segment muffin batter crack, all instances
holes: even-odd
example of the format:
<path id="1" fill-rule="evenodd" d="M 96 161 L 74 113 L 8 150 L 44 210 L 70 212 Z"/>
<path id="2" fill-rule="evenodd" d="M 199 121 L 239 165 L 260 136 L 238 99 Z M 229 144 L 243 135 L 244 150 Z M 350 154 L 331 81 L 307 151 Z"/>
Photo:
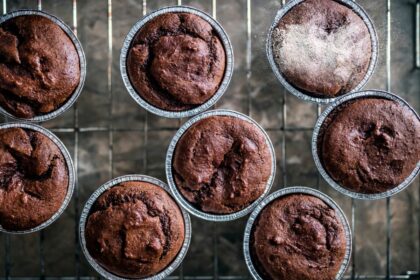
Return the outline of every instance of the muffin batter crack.
<path id="1" fill-rule="evenodd" d="M 236 172 L 241 169 L 242 160 L 238 160 L 235 164 L 235 167 L 230 164 L 238 158 L 243 157 L 239 148 L 238 148 L 241 144 L 237 142 L 233 142 L 232 147 L 224 154 L 223 159 L 219 165 L 213 167 L 213 173 L 208 183 L 202 183 L 200 189 L 183 189 L 189 192 L 194 196 L 194 200 L 196 201 L 195 205 L 198 206 L 206 200 L 209 195 L 211 196 L 212 188 L 217 188 L 217 180 L 220 180 L 221 177 L 228 178 L 227 181 L 230 182 L 226 187 L 225 194 L 227 197 L 232 198 L 240 193 L 241 189 L 235 189 L 235 184 L 231 181 L 235 181 L 234 177 Z M 236 210 L 237 206 L 228 202 L 230 201 L 221 201 L 222 205 L 228 208 L 232 211 Z M 180 175 L 175 171 L 176 176 L 180 180 L 185 181 Z M 194 152 L 193 152 L 195 157 L 195 150 Z"/>
<path id="2" fill-rule="evenodd" d="M 10 62 L 11 63 L 21 64 L 19 49 L 21 39 L 18 38 L 18 36 L 9 31 L 5 30 L 0 27 L 0 38 L 2 38 L 4 43 L 0 45 L 0 63 Z"/>
<path id="3" fill-rule="evenodd" d="M 176 106 L 180 102 L 179 101 L 176 97 L 171 94 L 169 90 L 164 87 L 162 87 L 151 73 L 151 69 L 152 69 L 151 63 L 153 60 L 153 53 L 149 51 L 150 55 L 147 60 L 145 68 L 146 70 L 145 72 L 148 79 L 148 81 L 146 81 L 150 87 L 150 89 L 151 87 L 154 91 L 162 93 L 159 97 L 172 106 Z M 193 108 L 195 104 L 189 104 L 185 103 L 184 105 L 189 108 Z"/>
<path id="4" fill-rule="evenodd" d="M 0 63 L 7 63 L 16 64 L 10 69 L 14 75 L 24 75 L 30 77 L 34 80 L 39 79 L 43 86 L 45 86 L 45 75 L 40 70 L 41 59 L 37 57 L 33 59 L 28 58 L 25 54 L 24 50 L 25 44 L 25 38 L 20 34 L 17 26 L 11 25 L 9 30 L 4 30 L 0 27 L 0 38 L 4 35 L 6 42 L 10 43 L 7 46 L 6 43 L 4 48 L 0 48 Z M 21 51 L 23 59 L 21 61 Z M 17 82 L 18 85 L 21 82 Z M 11 93 L 15 95 L 12 91 Z"/>
<path id="5" fill-rule="evenodd" d="M 16 108 L 20 108 L 23 110 L 25 110 L 31 114 L 35 114 L 35 113 L 41 106 L 41 104 L 35 100 L 22 96 L 17 95 L 12 91 L 3 89 L 0 89 L 0 104 L 2 99 L 2 98 L 8 102 L 8 106 L 11 106 Z"/>
<path id="6" fill-rule="evenodd" d="M 26 154 L 21 151 L 15 149 L 8 144 L 5 145 L 8 153 L 15 159 L 15 163 L 11 165 L 6 165 L 6 170 L 8 169 L 9 172 L 5 171 L 6 177 L 8 174 L 11 178 L 16 175 L 23 180 L 32 181 L 42 181 L 47 180 L 51 177 L 53 170 L 56 166 L 56 160 L 60 160 L 60 157 L 57 155 L 53 155 L 51 159 L 46 159 L 48 163 L 46 163 L 46 169 L 41 171 L 41 173 L 37 173 L 36 166 L 34 169 L 34 161 L 36 161 L 38 156 L 35 153 L 38 144 L 35 142 L 38 140 L 34 134 L 28 131 L 23 130 L 26 134 L 29 140 L 29 144 L 31 145 L 31 149 L 30 154 Z M 40 196 L 30 192 L 23 186 L 22 191 L 40 199 Z M 13 165 L 13 170 L 9 167 Z"/>
<path id="7" fill-rule="evenodd" d="M 211 178 L 208 183 L 202 183 L 199 190 L 193 189 L 184 189 L 190 192 L 194 195 L 198 205 L 205 200 L 207 195 L 211 195 L 211 188 L 216 188 L 216 180 L 221 176 L 229 178 L 228 181 L 231 182 L 235 171 L 241 170 L 240 168 L 242 161 L 236 163 L 240 165 L 235 168 L 229 164 L 236 158 L 241 158 L 241 154 L 238 142 L 233 142 L 230 148 L 223 154 L 223 159 L 217 166 L 214 162 L 212 168 L 213 172 Z M 233 195 L 235 191 L 234 184 L 230 183 L 225 191 L 229 197 Z M 223 205 L 230 208 L 234 211 L 235 205 L 230 206 L 228 203 L 222 202 Z M 196 148 L 193 148 L 193 155 L 192 162 L 196 157 Z M 185 181 L 180 174 L 175 172 L 179 179 Z M 201 132 L 199 138 L 196 144 L 199 144 L 202 136 Z M 232 141 L 235 141 L 229 136 L 222 136 Z M 227 190 L 231 188 L 231 190 Z"/>
<path id="8" fill-rule="evenodd" d="M 147 209 L 147 214 L 151 217 L 158 217 L 163 231 L 165 235 L 165 242 L 164 247 L 162 253 L 159 258 L 162 259 L 166 255 L 168 250 L 170 246 L 171 237 L 170 226 L 170 219 L 166 210 L 162 212 L 154 206 L 147 196 L 147 194 L 143 192 L 139 192 L 137 193 L 130 193 L 124 196 L 108 196 L 107 201 L 99 208 L 93 210 L 92 213 L 99 211 L 103 211 L 110 207 L 116 207 L 126 203 L 131 204 L 135 203 L 139 201 L 145 205 Z M 121 231 L 124 232 L 124 230 Z"/>

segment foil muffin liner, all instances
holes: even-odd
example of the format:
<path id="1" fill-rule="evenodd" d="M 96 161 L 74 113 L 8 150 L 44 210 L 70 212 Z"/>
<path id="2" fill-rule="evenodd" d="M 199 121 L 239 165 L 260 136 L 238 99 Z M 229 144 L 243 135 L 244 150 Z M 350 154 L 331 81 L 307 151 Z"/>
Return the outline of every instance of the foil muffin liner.
<path id="1" fill-rule="evenodd" d="M 217 102 L 225 92 L 230 82 L 233 72 L 234 61 L 233 50 L 229 37 L 221 25 L 213 18 L 208 14 L 196 8 L 185 6 L 172 6 L 158 9 L 150 13 L 138 21 L 130 30 L 125 39 L 121 50 L 120 61 L 120 68 L 122 79 L 127 90 L 130 95 L 141 107 L 154 114 L 168 118 L 183 118 L 195 115 L 207 110 Z M 226 56 L 226 64 L 224 76 L 216 93 L 207 101 L 199 106 L 188 110 L 180 111 L 170 111 L 158 108 L 147 102 L 134 88 L 128 76 L 126 67 L 126 63 L 131 44 L 138 31 L 153 18 L 166 13 L 188 13 L 196 15 L 207 21 L 216 31 L 224 48 Z"/>
<path id="2" fill-rule="evenodd" d="M 321 104 L 330 103 L 340 97 L 340 96 L 332 98 L 323 98 L 309 95 L 287 81 L 277 65 L 274 59 L 272 41 L 273 30 L 276 28 L 279 22 L 291 9 L 306 0 L 291 0 L 286 3 L 277 13 L 273 22 L 269 29 L 266 41 L 266 52 L 269 63 L 276 77 L 287 90 L 288 92 L 305 101 Z M 364 22 L 368 28 L 372 44 L 372 54 L 369 66 L 365 76 L 363 79 L 350 93 L 359 91 L 368 81 L 372 75 L 377 62 L 378 54 L 378 37 L 373 22 L 363 8 L 353 0 L 335 0 L 335 1 L 352 9 Z"/>
<path id="3" fill-rule="evenodd" d="M 132 181 L 139 181 L 151 183 L 167 191 L 171 195 L 169 187 L 163 182 L 155 178 L 145 175 L 136 175 L 127 175 L 115 178 L 105 183 L 92 194 L 86 203 L 81 214 L 79 225 L 79 232 L 81 248 L 85 256 L 89 263 L 100 275 L 106 279 L 116 279 L 114 280 L 133 279 L 131 278 L 124 278 L 116 275 L 108 271 L 96 262 L 87 249 L 85 235 L 85 229 L 91 208 L 98 198 L 100 196 L 109 189 L 123 182 Z M 168 267 L 167 266 L 164 270 L 153 276 L 140 279 L 155 280 L 160 280 L 169 276 L 182 262 L 188 250 L 190 244 L 192 231 L 190 218 L 187 212 L 181 207 L 179 207 L 183 216 L 185 228 L 185 235 L 183 244 L 177 256 Z"/>
<path id="4" fill-rule="evenodd" d="M 320 131 L 325 121 L 329 114 L 342 104 L 346 102 L 354 99 L 374 97 L 388 99 L 396 102 L 412 111 L 417 117 L 420 120 L 419 116 L 415 110 L 402 98 L 394 94 L 385 91 L 375 90 L 367 90 L 346 95 L 338 99 L 329 105 L 323 113 L 319 117 L 315 125 L 312 138 L 312 153 L 317 169 L 327 183 L 336 190 L 343 194 L 356 199 L 369 200 L 374 200 L 389 197 L 394 195 L 406 188 L 415 178 L 419 174 L 420 168 L 420 162 L 418 162 L 416 167 L 408 177 L 399 185 L 385 192 L 373 194 L 367 194 L 354 192 L 342 186 L 333 179 L 323 167 L 318 151 L 318 145 L 319 137 L 322 137 Z"/>
<path id="5" fill-rule="evenodd" d="M 19 120 L 34 122 L 41 122 L 49 120 L 55 118 L 60 115 L 66 111 L 75 103 L 79 96 L 82 91 L 84 84 L 86 76 L 86 60 L 84 52 L 81 43 L 73 32 L 71 28 L 60 19 L 55 16 L 39 10 L 18 10 L 5 14 L 0 17 L 0 24 L 12 18 L 20 16 L 31 15 L 35 15 L 42 16 L 49 19 L 60 27 L 67 35 L 71 40 L 75 47 L 79 57 L 80 69 L 80 80 L 78 85 L 68 100 L 61 106 L 55 110 L 46 114 L 32 117 L 33 118 L 21 118 L 13 115 L 0 106 L 0 113 L 7 117 L 12 119 Z"/>
<path id="6" fill-rule="evenodd" d="M 204 220 L 218 222 L 222 222 L 234 220 L 242 217 L 250 213 L 264 198 L 269 192 L 272 186 L 275 177 L 276 169 L 276 159 L 275 150 L 268 135 L 262 127 L 255 121 L 246 115 L 235 111 L 222 109 L 218 109 L 205 112 L 190 119 L 180 127 L 171 141 L 167 152 L 165 165 L 167 180 L 172 193 L 179 204 L 183 207 L 191 214 Z M 213 214 L 202 211 L 193 206 L 181 193 L 176 185 L 173 175 L 172 165 L 174 153 L 178 142 L 182 136 L 192 125 L 201 120 L 213 116 L 227 116 L 241 119 L 255 125 L 264 135 L 270 151 L 272 163 L 271 172 L 270 176 L 267 182 L 266 187 L 262 195 L 252 203 L 240 211 L 228 214 Z"/>
<path id="7" fill-rule="evenodd" d="M 31 229 L 25 230 L 12 231 L 4 229 L 0 226 L 0 232 L 12 234 L 26 234 L 36 232 L 45 228 L 52 224 L 56 220 L 60 217 L 67 207 L 70 201 L 75 187 L 76 181 L 76 176 L 72 160 L 70 155 L 67 149 L 60 139 L 54 134 L 48 130 L 38 125 L 29 123 L 21 123 L 16 122 L 12 123 L 0 124 L 0 129 L 15 128 L 19 128 L 31 130 L 36 131 L 44 135 L 50 139 L 53 143 L 57 145 L 63 156 L 67 165 L 69 181 L 68 182 L 68 188 L 67 193 L 63 201 L 61 206 L 56 213 L 43 223 Z"/>
<path id="8" fill-rule="evenodd" d="M 352 245 L 352 238 L 351 229 L 347 219 L 343 211 L 336 202 L 331 199 L 330 197 L 319 191 L 311 188 L 298 186 L 294 186 L 278 190 L 271 194 L 262 201 L 254 210 L 250 216 L 246 225 L 244 235 L 243 250 L 246 264 L 250 273 L 255 280 L 264 280 L 258 273 L 253 263 L 251 255 L 250 245 L 250 239 L 254 223 L 263 209 L 270 203 L 278 198 L 292 194 L 307 194 L 316 197 L 320 199 L 333 209 L 334 209 L 344 228 L 346 243 L 346 251 L 344 259 L 335 279 L 342 279 L 349 265 L 351 257 Z"/>

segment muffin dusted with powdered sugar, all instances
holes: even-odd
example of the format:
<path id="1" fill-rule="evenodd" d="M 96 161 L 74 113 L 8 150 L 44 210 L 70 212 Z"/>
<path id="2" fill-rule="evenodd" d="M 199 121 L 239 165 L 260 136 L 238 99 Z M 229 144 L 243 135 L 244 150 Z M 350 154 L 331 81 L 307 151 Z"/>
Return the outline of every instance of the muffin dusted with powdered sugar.
<path id="1" fill-rule="evenodd" d="M 324 98 L 332 98 L 350 92 L 363 80 L 367 73 L 372 55 L 372 43 L 370 34 L 367 26 L 361 17 L 356 14 L 351 8 L 332 0 L 307 0 L 294 7 L 282 17 L 272 34 L 272 44 L 274 59 L 281 73 L 290 84 L 309 95 Z"/>

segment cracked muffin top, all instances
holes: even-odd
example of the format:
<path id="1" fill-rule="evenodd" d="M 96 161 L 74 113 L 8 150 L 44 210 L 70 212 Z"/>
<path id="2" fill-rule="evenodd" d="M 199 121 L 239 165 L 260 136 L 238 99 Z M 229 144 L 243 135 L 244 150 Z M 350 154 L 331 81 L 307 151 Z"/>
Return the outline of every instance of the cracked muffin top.
<path id="1" fill-rule="evenodd" d="M 95 202 L 88 217 L 85 231 L 86 245 L 91 256 L 102 266 L 110 272 L 122 277 L 135 278 L 142 278 L 156 275 L 167 267 L 177 256 L 184 242 L 184 222 L 182 214 L 178 206 L 165 190 L 153 184 L 139 181 L 131 181 L 121 183 L 104 192 Z"/>
<path id="2" fill-rule="evenodd" d="M 8 113 L 21 118 L 30 118 L 49 113 L 59 108 L 70 98 L 80 81 L 80 69 L 79 56 L 73 43 L 64 31 L 56 23 L 45 17 L 37 15 L 25 15 L 12 18 L 0 24 L 0 72 L 0 104 Z"/>
<path id="3" fill-rule="evenodd" d="M 191 126 L 182 136 L 179 140 L 174 151 L 173 168 L 174 179 L 177 187 L 183 196 L 193 205 L 204 212 L 218 214 L 227 214 L 240 211 L 248 206 L 263 194 L 270 176 L 273 162 L 269 147 L 264 134 L 259 127 L 249 122 L 236 117 L 224 116 L 210 116 L 199 121 Z"/>
<path id="4" fill-rule="evenodd" d="M 7 230 L 13 231 L 26 230 L 33 228 L 40 225 L 52 217 L 60 208 L 67 194 L 69 181 L 68 169 L 64 157 L 56 144 L 46 136 L 39 132 L 27 129 L 17 128 L 7 128 L 5 129 L 0 129 L 0 226 Z"/>
<path id="5" fill-rule="evenodd" d="M 224 75 L 226 60 L 225 50 L 216 32 L 208 22 L 199 16 L 188 13 L 165 13 L 154 18 L 144 25 L 135 36 L 128 54 L 127 63 L 127 69 L 130 80 L 138 94 L 150 104 L 161 109 L 171 111 L 181 111 L 188 110 L 203 104 L 215 94 L 219 87 Z"/>
<path id="6" fill-rule="evenodd" d="M 372 54 L 372 46 L 371 37 L 367 26 L 361 17 L 350 8 L 333 0 L 307 0 L 295 6 L 282 17 L 272 34 L 272 45 L 274 59 L 280 71 L 288 82 L 308 95 L 324 98 L 332 98 L 350 92 L 364 79 L 369 66 Z"/>
<path id="7" fill-rule="evenodd" d="M 341 105 L 329 114 L 321 128 L 318 140 L 319 153 L 323 166 L 331 177 L 343 187 L 355 192 L 370 194 L 385 192 L 397 186 L 405 180 L 416 167 L 420 159 L 420 122 L 414 113 L 409 108 L 391 100 L 379 98 L 361 98 L 349 101 Z"/>
<path id="8" fill-rule="evenodd" d="M 344 227 L 334 210 L 319 198 L 304 194 L 293 194 L 275 199 L 262 210 L 256 220 L 251 233 L 250 248 L 253 263 L 260 275 L 265 279 L 290 280 L 334 280 L 344 260 L 346 249 L 346 241 Z"/>

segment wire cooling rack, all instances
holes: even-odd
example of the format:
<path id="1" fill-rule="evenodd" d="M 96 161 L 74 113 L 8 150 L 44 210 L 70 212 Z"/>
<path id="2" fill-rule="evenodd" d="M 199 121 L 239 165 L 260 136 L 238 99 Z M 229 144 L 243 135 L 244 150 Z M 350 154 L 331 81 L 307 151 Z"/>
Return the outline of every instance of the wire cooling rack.
<path id="1" fill-rule="evenodd" d="M 88 74 L 84 92 L 71 110 L 59 118 L 42 124 L 58 135 L 71 151 L 79 180 L 71 204 L 59 221 L 41 232 L 26 236 L 1 235 L 0 240 L 4 245 L 0 251 L 0 279 L 91 279 L 99 277 L 87 264 L 80 250 L 77 232 L 80 210 L 91 193 L 110 178 L 129 173 L 142 173 L 164 179 L 164 156 L 171 137 L 185 120 L 165 120 L 146 113 L 130 99 L 122 84 L 118 68 L 119 52 L 123 38 L 133 24 L 149 11 L 168 5 L 191 5 L 202 9 L 220 21 L 233 41 L 235 54 L 235 73 L 229 90 L 216 106 L 240 111 L 251 116 L 266 128 L 276 148 L 278 168 L 274 190 L 284 186 L 301 185 L 317 188 L 331 196 L 343 207 L 351 224 L 354 238 L 352 260 L 345 279 L 419 279 L 420 259 L 420 231 L 419 182 L 418 178 L 403 194 L 382 201 L 362 202 L 346 198 L 330 189 L 320 178 L 312 162 L 310 151 L 310 141 L 313 123 L 324 108 L 302 102 L 287 93 L 275 79 L 269 68 L 264 51 L 265 35 L 276 11 L 286 1 L 280 0 L 112 0 L 92 1 L 72 0 L 62 1 L 42 0 L 2 1 L 3 13 L 20 8 L 41 9 L 56 15 L 70 25 L 79 37 L 86 52 L 88 63 Z M 373 18 L 379 33 L 380 45 L 380 62 L 372 79 L 366 88 L 380 88 L 400 93 L 419 111 L 419 70 L 413 70 L 419 66 L 419 22 L 420 2 L 413 0 L 364 0 L 359 2 Z M 246 218 L 234 222 L 218 224 L 193 219 L 193 238 L 190 250 L 183 264 L 169 279 L 239 279 L 250 279 L 242 255 L 242 239 Z"/>

